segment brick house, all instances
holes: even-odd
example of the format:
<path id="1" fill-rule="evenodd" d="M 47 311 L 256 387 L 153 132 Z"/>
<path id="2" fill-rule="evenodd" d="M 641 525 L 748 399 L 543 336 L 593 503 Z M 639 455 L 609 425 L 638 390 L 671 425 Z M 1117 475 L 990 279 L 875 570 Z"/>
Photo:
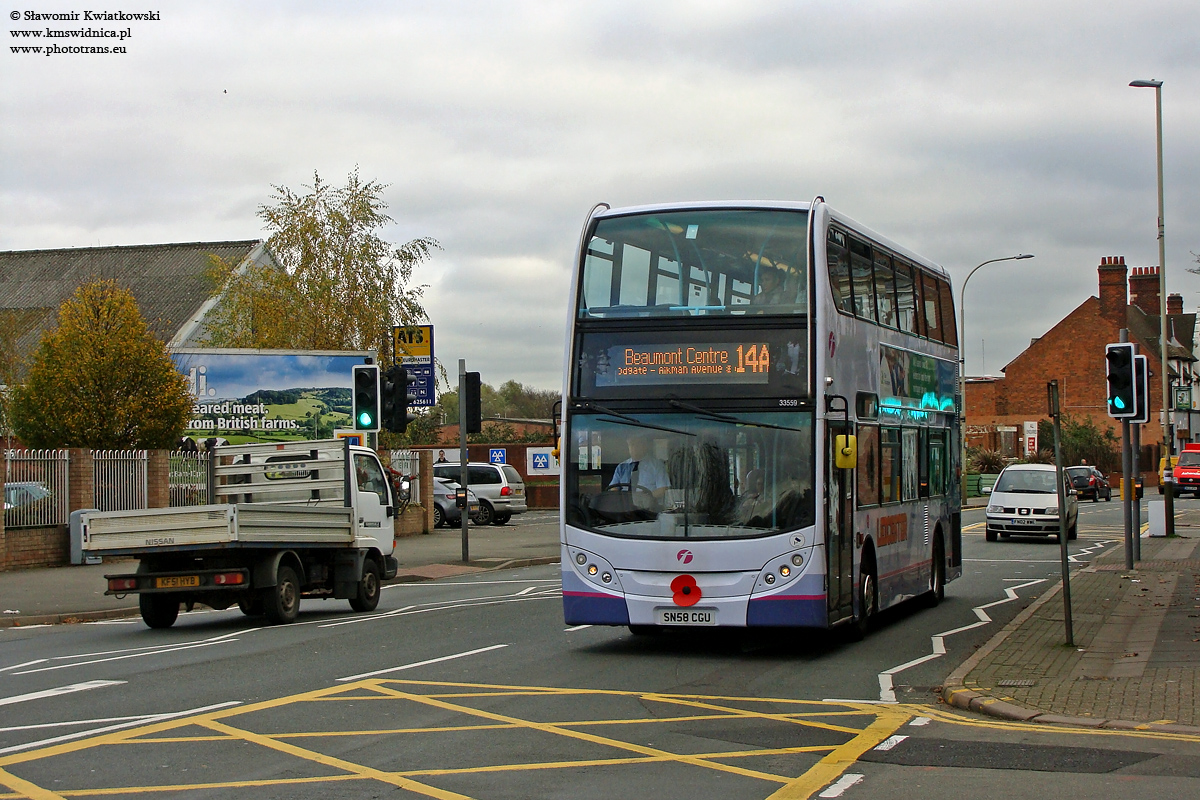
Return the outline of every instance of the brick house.
<path id="1" fill-rule="evenodd" d="M 1024 455 L 1020 436 L 1023 422 L 1046 419 L 1047 381 L 1056 378 L 1059 383 L 1061 409 L 1072 416 L 1091 418 L 1098 426 L 1111 427 L 1119 436 L 1121 427 L 1106 414 L 1106 379 L 1105 344 L 1119 341 L 1119 329 L 1128 327 L 1130 340 L 1138 345 L 1138 352 L 1149 357 L 1151 406 L 1151 422 L 1143 426 L 1141 441 L 1144 447 L 1150 444 L 1156 464 L 1163 439 L 1159 416 L 1152 411 L 1162 408 L 1159 275 L 1157 267 L 1126 267 L 1124 256 L 1103 257 L 1098 269 L 1099 297 L 1091 296 L 1043 335 L 1032 340 L 1028 348 L 1002 369 L 1003 377 L 966 378 L 968 444 L 999 450 L 1007 456 Z M 1169 378 L 1173 386 L 1191 387 L 1194 379 L 1196 313 L 1183 313 L 1182 295 L 1172 294 L 1167 297 Z M 1200 425 L 1200 412 L 1182 411 L 1173 415 L 1178 440 L 1200 439 L 1192 429 Z"/>

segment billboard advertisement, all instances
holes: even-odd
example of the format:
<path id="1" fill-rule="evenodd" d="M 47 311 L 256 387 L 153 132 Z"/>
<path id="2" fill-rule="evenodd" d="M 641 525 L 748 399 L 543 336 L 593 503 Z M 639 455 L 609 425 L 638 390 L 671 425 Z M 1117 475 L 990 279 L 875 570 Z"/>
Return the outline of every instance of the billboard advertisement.
<path id="1" fill-rule="evenodd" d="M 185 435 L 201 443 L 211 438 L 232 443 L 283 441 L 333 438 L 337 429 L 351 427 L 351 368 L 375 357 L 373 351 L 304 351 L 240 349 L 178 349 L 171 354 L 179 371 L 186 377 L 195 402 Z"/>

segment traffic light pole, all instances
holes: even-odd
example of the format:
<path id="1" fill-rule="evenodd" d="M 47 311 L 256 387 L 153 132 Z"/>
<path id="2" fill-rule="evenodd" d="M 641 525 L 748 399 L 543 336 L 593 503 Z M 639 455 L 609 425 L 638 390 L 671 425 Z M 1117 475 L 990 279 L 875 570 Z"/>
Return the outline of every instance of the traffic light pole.
<path id="1" fill-rule="evenodd" d="M 461 510 L 461 556 L 464 563 L 469 562 L 469 550 L 468 529 L 470 505 L 469 501 L 467 427 L 467 409 L 464 400 L 466 393 L 466 364 L 465 359 L 459 359 L 458 391 L 459 409 L 459 428 L 460 442 L 459 457 L 460 471 L 459 482 L 464 492 L 465 505 Z"/>
<path id="2" fill-rule="evenodd" d="M 1125 565 L 1126 569 L 1134 569 L 1134 552 L 1133 508 L 1136 503 L 1136 480 L 1133 474 L 1131 449 L 1130 444 L 1130 423 L 1122 420 L 1122 499 L 1124 510 L 1124 527 Z"/>
<path id="3" fill-rule="evenodd" d="M 1134 509 L 1137 503 L 1136 476 L 1133 471 L 1133 462 L 1131 448 L 1130 424 L 1127 419 L 1122 421 L 1122 500 L 1123 508 L 1126 569 L 1133 569 Z M 1119 332 L 1119 343 L 1128 343 L 1128 328 L 1122 328 Z"/>
<path id="4" fill-rule="evenodd" d="M 1069 576 L 1067 487 L 1064 473 L 1061 446 L 1059 396 L 1057 380 L 1051 380 L 1048 384 L 1049 409 L 1053 422 L 1056 479 L 1059 507 L 1059 525 L 1060 565 L 1063 590 L 1066 645 L 1073 646 L 1073 625 Z"/>
<path id="5" fill-rule="evenodd" d="M 1133 560 L 1136 562 L 1141 560 L 1140 551 L 1140 535 L 1141 527 L 1140 504 L 1137 489 L 1137 481 L 1140 474 L 1139 454 L 1140 446 L 1140 432 L 1141 424 L 1136 422 L 1130 424 L 1131 434 L 1131 462 L 1132 468 L 1131 473 L 1133 477 L 1132 502 L 1132 517 L 1133 521 L 1132 528 L 1134 534 L 1132 538 Z"/>

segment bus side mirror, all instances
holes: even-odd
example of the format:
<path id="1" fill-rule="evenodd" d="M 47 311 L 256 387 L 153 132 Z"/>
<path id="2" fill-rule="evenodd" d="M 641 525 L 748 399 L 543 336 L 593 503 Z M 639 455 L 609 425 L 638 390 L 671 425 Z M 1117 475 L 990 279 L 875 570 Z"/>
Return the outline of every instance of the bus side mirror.
<path id="1" fill-rule="evenodd" d="M 835 437 L 835 448 L 836 452 L 835 461 L 836 467 L 840 469 L 852 469 L 856 468 L 857 462 L 857 453 L 856 436 L 852 435 L 839 435 Z"/>

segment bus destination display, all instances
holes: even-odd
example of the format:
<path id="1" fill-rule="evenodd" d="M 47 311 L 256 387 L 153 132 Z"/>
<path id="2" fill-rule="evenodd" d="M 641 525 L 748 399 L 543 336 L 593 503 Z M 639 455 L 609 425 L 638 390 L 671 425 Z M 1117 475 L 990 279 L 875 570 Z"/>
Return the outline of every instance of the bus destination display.
<path id="1" fill-rule="evenodd" d="M 600 387 L 703 383 L 710 384 L 765 385 L 770 380 L 771 364 L 770 348 L 766 342 L 743 342 L 739 343 L 707 343 L 695 345 L 650 345 L 642 344 L 611 346 L 600 351 L 595 358 L 595 386 Z"/>

